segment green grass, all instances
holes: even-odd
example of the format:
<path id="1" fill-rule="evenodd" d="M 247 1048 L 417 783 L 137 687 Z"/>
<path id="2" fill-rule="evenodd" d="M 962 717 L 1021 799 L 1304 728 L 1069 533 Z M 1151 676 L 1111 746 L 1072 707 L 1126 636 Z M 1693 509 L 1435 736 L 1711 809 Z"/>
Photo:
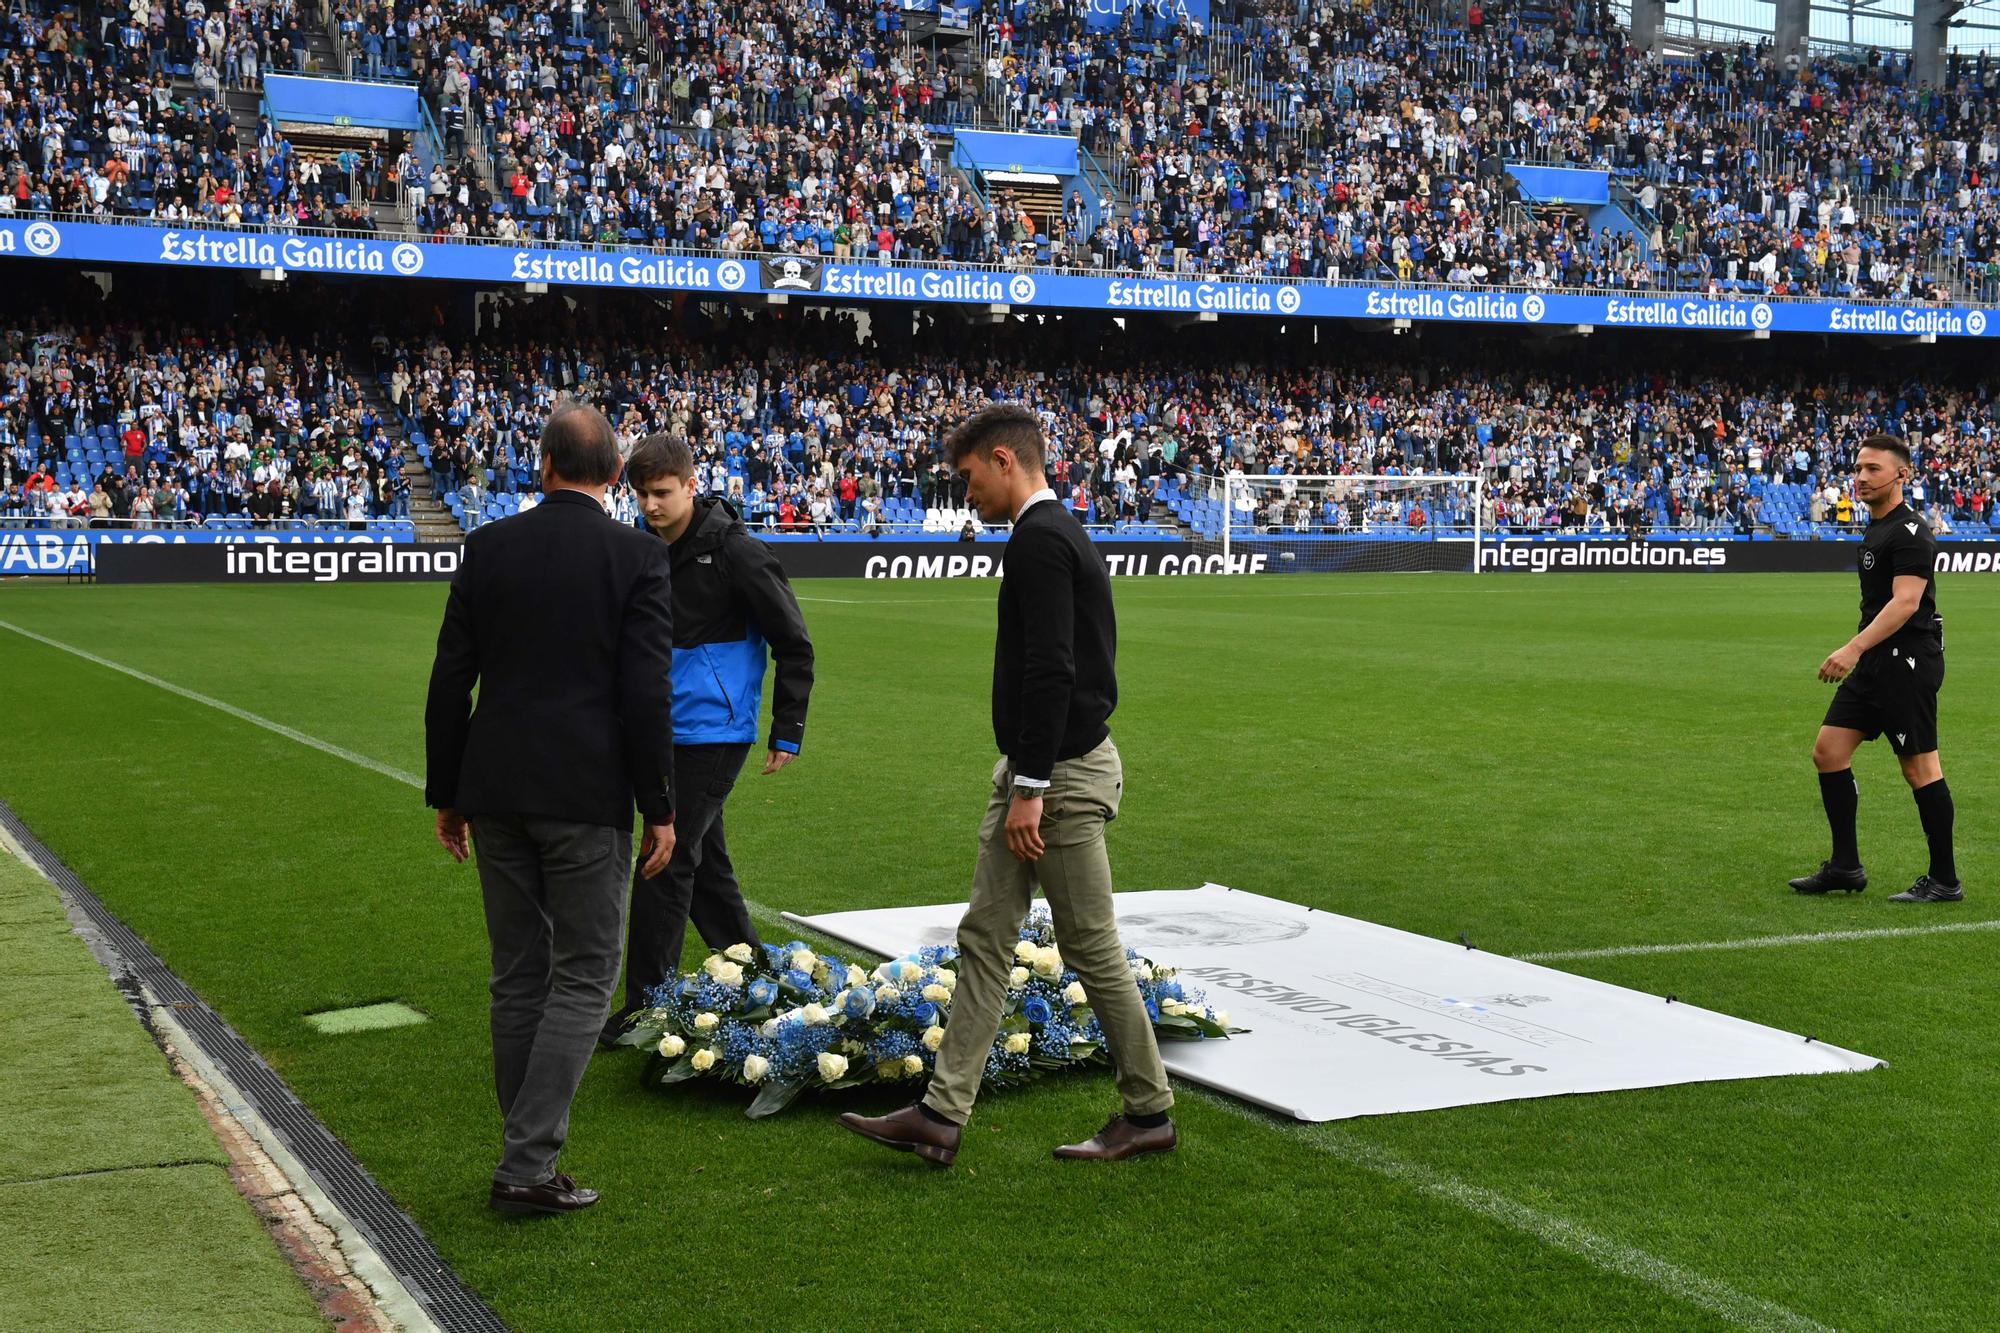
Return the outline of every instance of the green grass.
<path id="1" fill-rule="evenodd" d="M 0 794 L 274 1064 L 509 1322 L 523 1329 L 652 1326 L 696 1292 L 718 1326 L 919 1319 L 936 1327 L 990 1326 L 1004 1313 L 1089 1326 L 1708 1327 L 1761 1316 L 1602 1257 L 1616 1245 L 1823 1324 L 1857 1328 L 1975 1328 L 1991 1324 L 1999 1172 L 1982 1139 L 1997 1097 L 1991 935 L 1973 933 L 1739 952 L 1591 959 L 1569 969 L 1817 1036 L 1891 1061 L 1875 1074 L 1724 1083 L 1484 1106 L 1306 1130 L 1184 1095 L 1181 1153 L 1110 1171 L 1059 1170 L 1047 1148 L 1093 1128 L 1116 1101 L 1108 1075 L 1077 1075 L 987 1100 L 954 1172 L 934 1175 L 838 1131 L 829 1099 L 753 1125 L 722 1089 L 641 1090 L 635 1054 L 599 1056 L 580 1095 L 565 1166 L 607 1196 L 589 1215 L 524 1228 L 482 1206 L 499 1130 L 487 1079 L 484 939 L 473 873 L 448 864 L 410 787 L 3 630 Z M 1853 624 L 1851 577 L 1299 577 L 1120 583 L 1120 738 L 1129 794 L 1111 840 L 1118 881 L 1131 889 L 1220 882 L 1506 953 L 1996 918 L 1995 775 L 1981 743 L 2000 723 L 2000 587 L 1952 578 L 1940 590 L 1953 635 L 1942 717 L 1968 903 L 1902 912 L 1883 899 L 1925 868 L 1914 805 L 1882 746 L 1860 755 L 1862 847 L 1877 888 L 1855 899 L 1801 900 L 1782 883 L 1822 857 L 1825 835 L 1807 751 L 1828 693 L 1813 671 Z M 987 713 L 992 584 L 801 584 L 820 657 L 804 762 L 774 779 L 747 773 L 730 808 L 732 850 L 750 896 L 801 913 L 963 898 L 992 746 Z M 425 586 L 129 589 L 14 586 L 0 590 L 0 617 L 411 772 L 422 769 L 421 699 L 443 590 Z M 305 1013 L 389 999 L 431 1016 L 422 1027 L 331 1037 L 310 1030 Z M 1565 1249 L 1420 1183 L 1462 1181 L 1585 1235 Z"/>
<path id="2" fill-rule="evenodd" d="M 0 1324 L 4 1329 L 237 1330 L 258 1333 L 324 1328 L 311 1302 L 229 1179 L 227 1160 L 193 1100 L 70 925 L 53 888 L 6 852 L 0 853 L 0 1032 L 7 1054 L 0 1096 Z"/>

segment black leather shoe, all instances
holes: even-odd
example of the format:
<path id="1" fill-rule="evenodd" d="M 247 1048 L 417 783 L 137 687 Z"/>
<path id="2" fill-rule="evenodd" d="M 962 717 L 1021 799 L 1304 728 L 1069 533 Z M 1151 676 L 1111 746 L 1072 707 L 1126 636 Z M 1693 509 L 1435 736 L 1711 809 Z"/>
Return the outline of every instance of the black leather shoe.
<path id="1" fill-rule="evenodd" d="M 1863 867 L 1839 867 L 1830 860 L 1823 862 L 1814 874 L 1789 880 L 1791 888 L 1802 894 L 1820 895 L 1835 891 L 1858 892 L 1864 890 L 1868 882 Z"/>
<path id="2" fill-rule="evenodd" d="M 1898 902 L 1960 902 L 1965 898 L 1962 888 L 1959 884 L 1944 885 L 1927 874 L 1918 878 L 1909 890 L 1891 896 L 1887 901 Z"/>
<path id="3" fill-rule="evenodd" d="M 851 1112 L 839 1116 L 841 1125 L 870 1140 L 899 1151 L 912 1152 L 939 1167 L 949 1167 L 953 1162 L 963 1133 L 959 1125 L 933 1120 L 914 1104 L 883 1117 L 864 1117 Z"/>
<path id="4" fill-rule="evenodd" d="M 567 1213 L 579 1211 L 595 1204 L 600 1197 L 597 1191 L 577 1186 L 573 1179 L 565 1174 L 558 1173 L 548 1181 L 536 1186 L 514 1186 L 495 1183 L 492 1187 L 489 1203 L 494 1210 L 507 1214 Z"/>
<path id="5" fill-rule="evenodd" d="M 611 1048 L 616 1046 L 620 1038 L 630 1030 L 635 1020 L 643 1011 L 640 1006 L 627 1006 L 609 1017 L 598 1039 L 600 1047 Z"/>

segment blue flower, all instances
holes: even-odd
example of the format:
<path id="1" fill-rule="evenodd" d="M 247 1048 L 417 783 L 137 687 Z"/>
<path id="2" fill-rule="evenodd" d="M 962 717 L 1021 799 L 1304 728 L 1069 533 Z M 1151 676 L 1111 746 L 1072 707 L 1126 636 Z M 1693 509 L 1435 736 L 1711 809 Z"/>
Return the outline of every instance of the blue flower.
<path id="1" fill-rule="evenodd" d="M 859 1019 L 868 1017 L 875 1007 L 875 999 L 873 993 L 865 988 L 858 987 L 847 991 L 844 1009 L 849 1017 Z"/>
<path id="2" fill-rule="evenodd" d="M 1022 1014 L 1030 1023 L 1039 1025 L 1048 1023 L 1052 1016 L 1052 1009 L 1046 1000 L 1039 996 L 1030 996 L 1023 1003 Z"/>
<path id="3" fill-rule="evenodd" d="M 1156 1000 L 1149 997 L 1144 1001 L 1146 1011 L 1150 1020 L 1155 1023 L 1159 1022 L 1161 1015 L 1160 1006 Z"/>
<path id="4" fill-rule="evenodd" d="M 755 1006 L 763 1006 L 771 1003 L 777 998 L 777 987 L 768 980 L 761 978 L 751 984 L 748 991 L 750 1001 Z"/>
<path id="5" fill-rule="evenodd" d="M 782 979 L 784 984 L 796 990 L 809 992 L 814 988 L 811 976 L 803 970 L 795 968 L 791 968 L 784 971 Z"/>
<path id="6" fill-rule="evenodd" d="M 935 1019 L 938 1012 L 937 1004 L 930 1001 L 920 1001 L 910 1012 L 910 1017 L 917 1022 L 929 1026 Z"/>

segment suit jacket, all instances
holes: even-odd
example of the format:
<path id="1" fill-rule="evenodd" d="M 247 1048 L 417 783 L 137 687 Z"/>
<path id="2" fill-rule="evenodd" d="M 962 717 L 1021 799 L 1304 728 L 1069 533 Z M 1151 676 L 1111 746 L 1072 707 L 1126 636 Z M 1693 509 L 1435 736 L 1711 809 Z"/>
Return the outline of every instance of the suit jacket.
<path id="1" fill-rule="evenodd" d="M 594 499 L 577 491 L 558 490 L 532 510 L 473 530 L 450 590 L 431 676 L 426 712 L 427 804 L 465 814 L 532 815 L 629 829 L 635 804 L 648 823 L 665 822 L 673 809 L 670 692 L 672 633 L 670 565 L 667 544 L 611 519 Z M 476 712 L 469 699 L 476 681 L 480 690 Z"/>

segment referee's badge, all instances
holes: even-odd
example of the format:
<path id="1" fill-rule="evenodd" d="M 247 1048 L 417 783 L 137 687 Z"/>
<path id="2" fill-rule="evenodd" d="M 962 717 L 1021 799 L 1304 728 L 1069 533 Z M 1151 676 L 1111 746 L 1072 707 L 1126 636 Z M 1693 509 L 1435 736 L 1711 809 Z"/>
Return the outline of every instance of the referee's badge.
<path id="1" fill-rule="evenodd" d="M 1868 550 L 1864 550 L 1861 557 L 1861 564 L 1863 569 L 1872 569 L 1875 563 L 1875 552 Z"/>

